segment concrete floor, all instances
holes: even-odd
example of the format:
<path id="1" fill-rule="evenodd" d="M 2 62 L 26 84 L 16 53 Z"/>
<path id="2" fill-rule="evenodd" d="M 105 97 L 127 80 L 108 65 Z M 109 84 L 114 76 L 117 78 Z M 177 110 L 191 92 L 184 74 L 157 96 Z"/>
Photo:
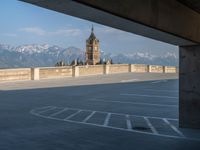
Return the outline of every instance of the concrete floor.
<path id="1" fill-rule="evenodd" d="M 32 81 L 14 82 L 0 83 L 0 117 L 1 121 L 0 126 L 0 150 L 6 150 L 67 150 L 131 150 L 135 149 L 140 150 L 177 150 L 200 149 L 200 130 L 182 129 L 178 128 L 178 85 L 177 74 L 143 74 L 128 73 L 103 76 L 92 76 L 76 78 L 70 78 L 51 80 Z"/>

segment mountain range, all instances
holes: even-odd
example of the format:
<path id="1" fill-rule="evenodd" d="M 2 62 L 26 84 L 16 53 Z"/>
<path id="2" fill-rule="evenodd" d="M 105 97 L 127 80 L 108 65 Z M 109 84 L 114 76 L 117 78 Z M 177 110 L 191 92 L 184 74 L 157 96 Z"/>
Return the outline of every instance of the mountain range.
<path id="1" fill-rule="evenodd" d="M 55 45 L 51 46 L 47 44 L 37 44 L 23 45 L 15 47 L 9 45 L 1 44 L 0 45 L 0 68 L 8 68 L 29 67 L 39 67 L 54 66 L 57 62 L 62 60 L 68 64 L 70 64 L 74 59 L 78 59 L 82 61 L 86 60 L 85 59 L 85 51 L 78 48 L 74 47 L 63 48 Z M 178 58 L 175 53 L 169 53 L 169 52 L 162 56 L 158 56 L 145 52 L 140 52 L 128 54 L 116 54 L 106 53 L 102 51 L 101 54 L 101 58 L 104 60 L 112 59 L 113 63 L 129 63 L 145 64 L 166 65 L 170 65 L 177 66 L 178 64 Z"/>

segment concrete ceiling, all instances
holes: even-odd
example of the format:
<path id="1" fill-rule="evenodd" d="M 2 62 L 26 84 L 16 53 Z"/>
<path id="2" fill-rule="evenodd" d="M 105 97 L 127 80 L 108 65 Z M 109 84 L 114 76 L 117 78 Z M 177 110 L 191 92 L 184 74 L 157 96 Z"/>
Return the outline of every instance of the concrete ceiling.
<path id="1" fill-rule="evenodd" d="M 175 45 L 183 46 L 188 45 L 195 45 L 200 42 L 200 14 L 196 13 L 200 7 L 195 4 L 200 4 L 200 0 L 160 0 L 99 0 L 20 0 L 22 1 L 59 12 L 99 23 L 129 32 L 144 36 Z M 195 8 L 194 12 L 191 8 Z"/>
<path id="2" fill-rule="evenodd" d="M 200 0 L 177 0 L 186 6 L 199 13 L 200 13 Z"/>

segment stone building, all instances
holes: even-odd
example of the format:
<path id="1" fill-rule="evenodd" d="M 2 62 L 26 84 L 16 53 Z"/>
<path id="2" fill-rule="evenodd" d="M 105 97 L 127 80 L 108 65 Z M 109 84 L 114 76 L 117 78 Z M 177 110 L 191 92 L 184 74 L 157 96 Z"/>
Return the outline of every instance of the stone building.
<path id="1" fill-rule="evenodd" d="M 94 33 L 94 29 L 92 25 L 92 27 L 90 36 L 86 41 L 86 64 L 91 65 L 95 65 L 99 63 L 100 61 L 100 54 L 99 45 L 99 41 L 96 37 Z"/>

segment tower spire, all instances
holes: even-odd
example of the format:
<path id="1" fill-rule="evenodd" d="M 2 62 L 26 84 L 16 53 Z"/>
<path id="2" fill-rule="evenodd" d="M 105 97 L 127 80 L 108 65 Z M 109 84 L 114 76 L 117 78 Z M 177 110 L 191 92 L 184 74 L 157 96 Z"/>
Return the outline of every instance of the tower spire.
<path id="1" fill-rule="evenodd" d="M 92 27 L 91 32 L 95 31 L 94 30 L 93 25 L 92 23 Z"/>

